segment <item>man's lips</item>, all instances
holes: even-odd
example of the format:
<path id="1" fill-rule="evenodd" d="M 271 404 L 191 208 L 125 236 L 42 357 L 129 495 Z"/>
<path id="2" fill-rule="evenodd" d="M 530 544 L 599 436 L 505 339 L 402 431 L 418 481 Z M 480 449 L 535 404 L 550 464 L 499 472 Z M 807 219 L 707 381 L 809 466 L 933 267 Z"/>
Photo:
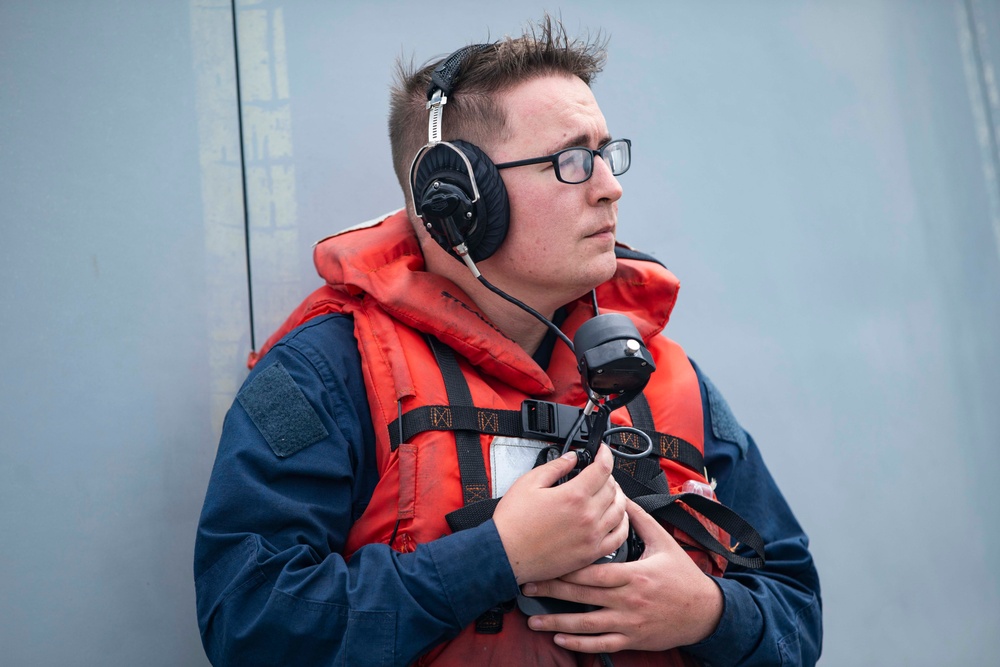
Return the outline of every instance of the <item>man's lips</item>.
<path id="1" fill-rule="evenodd" d="M 596 237 L 601 235 L 608 234 L 614 236 L 615 230 L 615 225 L 607 225 L 609 226 L 604 226 L 592 232 L 586 236 L 587 238 Z"/>

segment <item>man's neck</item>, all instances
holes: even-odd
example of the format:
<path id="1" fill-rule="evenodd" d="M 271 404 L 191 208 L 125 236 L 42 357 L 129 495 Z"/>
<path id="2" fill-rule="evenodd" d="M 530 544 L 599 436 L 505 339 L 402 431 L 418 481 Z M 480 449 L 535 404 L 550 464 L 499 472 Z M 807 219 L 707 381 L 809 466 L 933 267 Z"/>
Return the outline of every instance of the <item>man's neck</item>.
<path id="1" fill-rule="evenodd" d="M 530 355 L 535 353 L 548 332 L 548 327 L 534 316 L 518 306 L 491 291 L 472 275 L 468 268 L 453 258 L 441 252 L 428 253 L 425 247 L 425 269 L 448 278 L 464 291 L 476 304 L 489 321 Z M 551 321 L 556 310 L 563 304 L 557 299 L 548 299 L 543 303 L 539 300 L 533 300 L 527 304 Z M 494 285 L 499 289 L 517 298 L 516 290 L 512 286 Z"/>
<path id="2" fill-rule="evenodd" d="M 533 315 L 490 290 L 469 273 L 452 277 L 470 296 L 486 317 L 492 323 L 530 355 L 535 353 L 548 331 L 548 327 Z M 551 320 L 555 311 L 553 306 L 540 306 L 527 303 L 544 317 Z M 509 293 L 503 286 L 496 286 L 502 291 Z"/>

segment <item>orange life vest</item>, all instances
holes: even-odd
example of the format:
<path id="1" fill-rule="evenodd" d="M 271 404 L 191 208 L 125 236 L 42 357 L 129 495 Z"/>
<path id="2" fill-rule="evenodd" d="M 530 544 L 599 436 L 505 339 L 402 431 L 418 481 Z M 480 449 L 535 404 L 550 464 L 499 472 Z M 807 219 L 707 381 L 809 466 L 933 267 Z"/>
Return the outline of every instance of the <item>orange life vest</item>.
<path id="1" fill-rule="evenodd" d="M 349 531 L 344 558 L 368 543 L 390 543 L 396 550 L 409 551 L 452 531 L 445 516 L 474 500 L 490 499 L 491 445 L 503 419 L 519 413 L 525 400 L 536 399 L 578 407 L 587 402 L 572 352 L 557 344 L 547 369 L 541 369 L 526 352 L 487 321 L 473 301 L 448 280 L 424 271 L 422 254 L 404 210 L 371 225 L 348 230 L 318 243 L 314 253 L 318 272 L 328 283 L 309 296 L 250 361 L 251 365 L 287 332 L 313 317 L 333 312 L 350 314 L 353 318 L 376 439 L 379 480 L 366 512 Z M 678 280 L 656 262 L 620 258 L 615 276 L 596 290 L 602 311 L 629 315 L 653 356 L 657 366 L 645 391 L 653 425 L 654 449 L 673 494 L 688 480 L 706 481 L 697 462 L 703 454 L 703 411 L 697 376 L 681 347 L 660 335 L 676 299 Z M 473 625 L 421 658 L 416 664 L 495 665 L 527 664 L 596 665 L 596 656 L 574 654 L 554 645 L 550 635 L 528 630 L 525 617 L 515 609 L 505 615 L 501 633 L 479 634 Z M 429 335 L 453 350 L 474 409 L 465 411 L 462 425 L 428 339 Z M 487 484 L 462 483 L 456 445 L 455 428 L 476 430 Z M 613 655 L 615 666 L 696 664 L 677 650 L 661 653 L 629 651 Z M 671 531 L 705 571 L 720 576 L 726 561 L 703 551 L 682 532 Z M 568 314 L 561 328 L 571 339 L 577 328 L 593 314 L 589 298 L 567 305 Z M 406 415 L 423 415 L 426 429 L 411 435 L 403 432 Z M 632 425 L 633 419 L 624 407 L 611 414 L 614 425 Z M 712 533 L 728 547 L 728 536 L 711 526 Z M 616 467 L 627 469 L 632 463 L 619 458 Z"/>

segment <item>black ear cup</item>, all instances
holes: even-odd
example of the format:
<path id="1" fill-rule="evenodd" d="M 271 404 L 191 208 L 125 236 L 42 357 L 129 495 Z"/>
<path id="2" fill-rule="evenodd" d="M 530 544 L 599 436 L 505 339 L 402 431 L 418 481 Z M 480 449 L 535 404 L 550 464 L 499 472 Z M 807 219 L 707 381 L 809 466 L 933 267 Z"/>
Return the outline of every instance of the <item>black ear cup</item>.
<path id="1" fill-rule="evenodd" d="M 504 182 L 499 172 L 490 158 L 476 145 L 462 141 L 453 142 L 465 151 L 472 165 L 484 210 L 480 219 L 486 224 L 480 223 L 482 237 L 477 242 L 477 251 L 473 255 L 473 259 L 477 261 L 485 259 L 495 253 L 505 240 L 509 227 L 509 201 Z"/>
<path id="2" fill-rule="evenodd" d="M 452 248 L 464 241 L 473 261 L 481 261 L 492 255 L 504 241 L 509 224 L 509 205 L 505 188 L 499 172 L 486 154 L 473 144 L 461 141 L 436 144 L 421 157 L 413 178 L 414 204 L 417 212 L 424 220 L 432 237 L 446 250 L 457 257 Z M 472 175 L 458 150 L 467 158 L 472 168 Z M 475 190 L 473 178 L 480 198 L 473 204 Z"/>

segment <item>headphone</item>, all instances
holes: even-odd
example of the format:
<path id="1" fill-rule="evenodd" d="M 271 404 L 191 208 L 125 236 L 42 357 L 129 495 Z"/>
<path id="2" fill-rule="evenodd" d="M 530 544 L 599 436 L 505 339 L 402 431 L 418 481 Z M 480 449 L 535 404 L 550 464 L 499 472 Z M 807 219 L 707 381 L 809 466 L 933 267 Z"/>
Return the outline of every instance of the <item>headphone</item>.
<path id="1" fill-rule="evenodd" d="M 416 213 L 423 221 L 431 237 L 450 254 L 467 264 L 486 259 L 496 252 L 505 239 L 509 225 L 509 203 L 505 187 L 499 172 L 485 152 L 473 144 L 461 140 L 441 141 L 441 121 L 443 109 L 459 75 L 462 65 L 469 55 L 493 48 L 493 43 L 467 46 L 451 54 L 435 68 L 427 91 L 429 115 L 428 142 L 417 152 L 410 166 L 409 183 Z M 479 273 L 472 264 L 473 273 Z"/>

